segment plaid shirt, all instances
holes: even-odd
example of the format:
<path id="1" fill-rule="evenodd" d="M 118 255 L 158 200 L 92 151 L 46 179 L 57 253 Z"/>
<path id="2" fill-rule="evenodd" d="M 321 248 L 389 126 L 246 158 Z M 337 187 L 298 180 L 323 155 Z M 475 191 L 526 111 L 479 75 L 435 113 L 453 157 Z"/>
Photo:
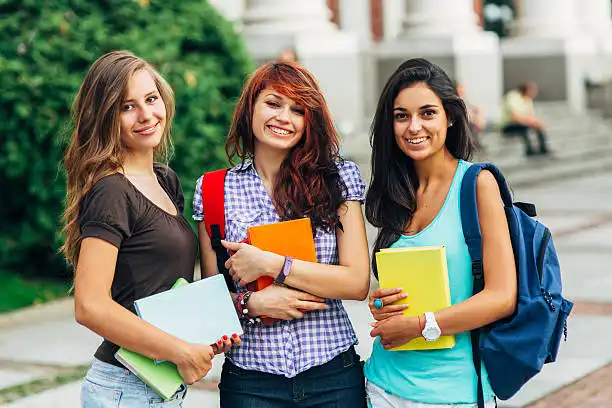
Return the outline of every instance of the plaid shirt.
<path id="1" fill-rule="evenodd" d="M 244 369 L 276 374 L 291 378 L 312 367 L 326 363 L 355 344 L 357 339 L 348 316 L 340 300 L 327 298 L 328 310 L 307 312 L 303 318 L 289 321 L 281 321 L 269 326 L 262 325 L 246 326 L 242 347 L 232 349 L 228 356 L 234 364 Z M 246 229 L 251 226 L 277 222 L 280 220 L 271 199 L 251 161 L 246 161 L 243 167 L 237 166 L 227 172 L 225 183 L 225 225 L 226 237 L 228 241 L 238 242 L 246 238 Z M 345 161 L 339 167 L 341 176 L 347 187 L 348 193 L 345 200 L 363 202 L 365 186 L 357 167 L 353 162 Z M 339 263 L 336 235 L 318 229 L 315 238 L 315 244 L 318 263 L 335 265 Z M 201 189 L 202 177 L 196 183 L 193 204 L 193 219 L 199 222 L 203 220 Z M 238 286 L 239 291 L 247 290 Z"/>

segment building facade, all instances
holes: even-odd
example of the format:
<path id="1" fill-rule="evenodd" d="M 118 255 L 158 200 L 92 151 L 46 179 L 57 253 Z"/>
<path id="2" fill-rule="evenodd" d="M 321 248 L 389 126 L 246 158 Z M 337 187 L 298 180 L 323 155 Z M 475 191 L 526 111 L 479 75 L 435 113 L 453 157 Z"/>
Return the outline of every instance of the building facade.
<path id="1" fill-rule="evenodd" d="M 585 110 L 587 85 L 607 81 L 612 75 L 612 0 L 589 0 L 588 7 L 578 0 L 516 0 L 507 7 L 502 0 L 491 0 L 483 4 L 483 0 L 211 0 L 241 33 L 253 58 L 259 63 L 276 59 L 285 48 L 294 50 L 300 61 L 317 76 L 341 131 L 346 134 L 363 131 L 369 122 L 381 89 L 388 77 L 402 61 L 412 57 L 425 57 L 439 64 L 457 81 L 463 84 L 470 102 L 487 107 L 488 116 L 495 119 L 499 113 L 502 93 L 524 81 L 538 82 L 541 100 L 566 101 L 575 113 Z M 509 35 L 501 40 L 495 33 L 482 29 L 488 19 L 504 19 Z"/>

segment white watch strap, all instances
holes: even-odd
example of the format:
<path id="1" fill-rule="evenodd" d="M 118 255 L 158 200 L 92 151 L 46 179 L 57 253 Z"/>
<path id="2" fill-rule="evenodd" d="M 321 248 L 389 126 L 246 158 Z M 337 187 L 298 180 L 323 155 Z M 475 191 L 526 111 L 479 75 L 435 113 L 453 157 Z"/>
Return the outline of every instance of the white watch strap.
<path id="1" fill-rule="evenodd" d="M 437 324 L 434 313 L 432 312 L 425 312 L 425 327 Z"/>

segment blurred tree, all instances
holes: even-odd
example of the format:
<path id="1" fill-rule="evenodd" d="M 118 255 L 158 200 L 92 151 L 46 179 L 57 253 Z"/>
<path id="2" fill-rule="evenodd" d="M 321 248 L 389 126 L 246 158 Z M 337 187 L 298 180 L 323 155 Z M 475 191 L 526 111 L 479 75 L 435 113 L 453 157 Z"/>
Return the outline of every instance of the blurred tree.
<path id="1" fill-rule="evenodd" d="M 243 80 L 251 65 L 241 41 L 231 26 L 205 0 L 0 0 L 0 143 L 0 268 L 27 276 L 66 278 L 69 274 L 63 259 L 57 252 L 61 238 L 59 221 L 64 205 L 65 181 L 61 162 L 70 131 L 66 126 L 72 101 L 90 64 L 103 53 L 113 50 L 127 49 L 151 62 L 170 83 L 176 94 L 176 115 L 173 128 L 175 151 L 171 164 L 181 178 L 185 192 L 188 218 L 191 211 L 191 198 L 196 179 L 203 171 L 226 166 L 223 144 L 234 104 L 242 88 Z"/>

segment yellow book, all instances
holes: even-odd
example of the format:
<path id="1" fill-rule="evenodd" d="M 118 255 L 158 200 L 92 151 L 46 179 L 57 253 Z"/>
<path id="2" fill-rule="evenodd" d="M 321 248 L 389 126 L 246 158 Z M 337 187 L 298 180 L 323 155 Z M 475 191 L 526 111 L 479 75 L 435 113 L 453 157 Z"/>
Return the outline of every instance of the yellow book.
<path id="1" fill-rule="evenodd" d="M 426 312 L 435 312 L 451 305 L 445 246 L 431 246 L 429 247 L 394 248 L 383 249 L 375 255 L 377 266 L 380 288 L 387 288 L 402 287 L 409 296 L 395 303 L 397 304 L 410 304 L 403 314 L 407 316 L 421 316 Z M 426 350 L 452 348 L 455 344 L 455 336 L 442 336 L 434 342 L 427 342 L 422 336 L 391 350 Z"/>

